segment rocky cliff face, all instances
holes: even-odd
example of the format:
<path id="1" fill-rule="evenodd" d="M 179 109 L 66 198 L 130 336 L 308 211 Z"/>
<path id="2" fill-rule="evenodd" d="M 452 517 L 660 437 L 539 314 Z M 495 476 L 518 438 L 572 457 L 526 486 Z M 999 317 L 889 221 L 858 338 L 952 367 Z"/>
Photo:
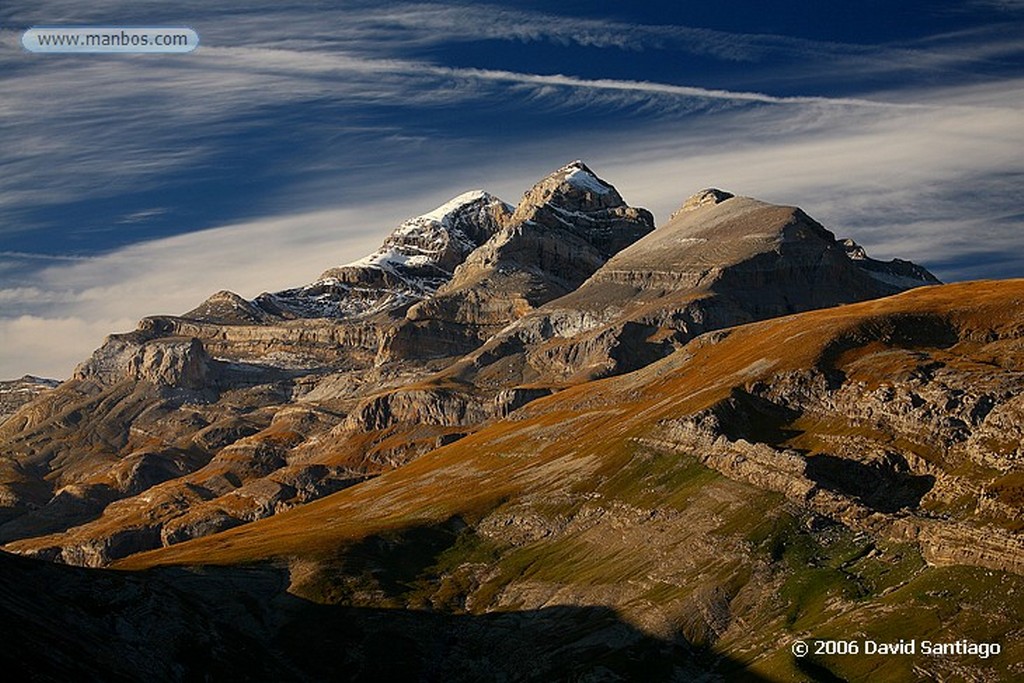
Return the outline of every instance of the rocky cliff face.
<path id="1" fill-rule="evenodd" d="M 187 389 L 203 389 L 211 383 L 211 359 L 202 343 L 196 337 L 157 337 L 140 333 L 131 333 L 124 335 L 111 335 L 90 359 L 76 368 L 73 378 L 79 380 L 93 380 L 103 383 L 123 381 L 146 382 L 159 386 L 176 387 Z"/>

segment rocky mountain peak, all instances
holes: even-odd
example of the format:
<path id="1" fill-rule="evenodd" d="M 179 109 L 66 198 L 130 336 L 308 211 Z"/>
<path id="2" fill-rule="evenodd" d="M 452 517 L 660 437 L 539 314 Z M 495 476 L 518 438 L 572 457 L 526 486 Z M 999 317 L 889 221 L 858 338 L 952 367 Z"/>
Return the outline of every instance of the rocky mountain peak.
<path id="1" fill-rule="evenodd" d="M 462 194 L 424 214 L 404 221 L 385 240 L 376 252 L 355 261 L 327 270 L 311 285 L 259 296 L 254 303 L 272 315 L 303 318 L 364 316 L 400 308 L 431 294 L 450 279 L 455 269 L 465 261 L 466 257 L 496 234 L 508 223 L 513 207 L 487 192 L 475 190 Z"/>
<path id="2" fill-rule="evenodd" d="M 577 160 L 562 167 L 535 184 L 524 196 L 511 217 L 511 225 L 533 225 L 548 230 L 560 230 L 567 231 L 596 247 L 605 259 L 616 253 L 652 230 L 654 226 L 653 216 L 647 210 L 628 206 L 613 185 L 600 178 L 581 161 Z"/>
<path id="3" fill-rule="evenodd" d="M 266 313 L 236 293 L 226 290 L 222 290 L 212 295 L 198 307 L 186 313 L 183 317 L 204 320 L 224 324 L 249 324 L 258 323 L 266 319 Z"/>
<path id="4" fill-rule="evenodd" d="M 411 255 L 437 259 L 437 265 L 450 271 L 463 260 L 466 254 L 490 239 L 507 221 L 514 208 L 493 195 L 481 190 L 474 190 L 462 194 L 426 214 L 404 221 L 385 241 L 382 250 L 392 248 Z M 457 263 L 445 263 L 452 260 Z"/>
<path id="5" fill-rule="evenodd" d="M 482 190 L 474 190 L 460 195 L 427 213 L 405 221 L 388 236 L 378 251 L 366 257 L 326 272 L 321 276 L 321 280 L 342 277 L 348 269 L 370 268 L 408 277 L 436 277 L 442 273 L 447 277 L 464 260 L 466 255 L 492 237 L 507 221 L 512 208 L 496 197 Z"/>
<path id="6" fill-rule="evenodd" d="M 682 213 L 706 206 L 716 205 L 734 197 L 734 194 L 715 188 L 708 188 L 698 192 L 687 199 L 679 209 L 671 215 L 670 219 L 675 217 Z"/>
<path id="7" fill-rule="evenodd" d="M 607 261 L 611 256 L 653 230 L 653 217 L 647 210 L 628 206 L 613 186 L 597 177 L 585 164 L 576 160 L 547 176 L 532 187 L 498 233 L 466 257 L 447 282 L 407 310 L 407 321 L 388 336 L 377 358 L 382 363 L 402 358 L 452 355 L 455 350 L 465 353 L 474 349 L 495 332 L 543 304 L 575 289 Z"/>
<path id="8" fill-rule="evenodd" d="M 570 212 L 590 212 L 625 206 L 625 202 L 614 186 L 600 178 L 581 161 L 578 160 L 564 166 L 542 179 L 526 192 L 514 215 L 515 220 L 532 220 L 540 209 L 549 208 Z"/>

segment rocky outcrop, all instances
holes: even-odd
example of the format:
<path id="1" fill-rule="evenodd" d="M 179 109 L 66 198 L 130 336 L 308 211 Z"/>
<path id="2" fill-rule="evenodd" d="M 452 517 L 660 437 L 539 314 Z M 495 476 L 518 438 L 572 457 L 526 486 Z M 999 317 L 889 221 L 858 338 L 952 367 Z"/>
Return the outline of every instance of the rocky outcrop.
<path id="1" fill-rule="evenodd" d="M 1024 574 L 1024 542 L 1019 535 L 989 526 L 980 526 L 934 519 L 913 518 L 897 520 L 889 531 L 895 539 L 915 541 L 921 547 L 924 558 L 932 565 L 941 566 L 963 565 Z"/>
<path id="2" fill-rule="evenodd" d="M 400 423 L 453 426 L 478 425 L 490 417 L 492 413 L 471 394 L 449 389 L 432 389 L 404 389 L 364 399 L 348 417 L 346 423 L 351 429 L 364 432 L 382 430 Z"/>
<path id="3" fill-rule="evenodd" d="M 89 360 L 75 369 L 74 379 L 97 381 L 102 384 L 113 384 L 121 381 L 146 382 L 156 385 L 201 390 L 210 385 L 212 360 L 199 339 L 184 337 L 168 337 L 150 338 L 142 332 L 121 335 L 111 335 Z"/>
<path id="4" fill-rule="evenodd" d="M 26 375 L 16 380 L 0 381 L 0 422 L 3 422 L 6 418 L 14 413 L 22 406 L 30 402 L 44 392 L 56 387 L 60 382 L 56 380 L 41 378 L 30 375 Z"/>

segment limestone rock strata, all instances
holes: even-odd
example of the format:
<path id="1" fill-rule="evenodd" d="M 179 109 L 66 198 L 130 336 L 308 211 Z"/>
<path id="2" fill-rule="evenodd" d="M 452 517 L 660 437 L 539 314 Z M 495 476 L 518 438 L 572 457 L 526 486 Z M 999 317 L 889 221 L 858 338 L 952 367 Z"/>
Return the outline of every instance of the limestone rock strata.
<path id="1" fill-rule="evenodd" d="M 1024 368 L 1019 355 L 1020 325 L 997 326 L 985 318 L 999 314 L 1012 322 L 1016 313 L 1011 309 L 976 313 L 983 329 L 947 313 L 869 317 L 826 343 L 813 368 L 772 372 L 733 388 L 729 397 L 696 414 L 664 421 L 656 434 L 642 440 L 645 446 L 691 455 L 728 477 L 780 494 L 848 527 L 894 540 L 911 540 L 918 543 L 926 560 L 935 565 L 963 564 L 1024 574 L 1024 544 L 1019 533 L 1024 517 L 1018 481 L 1024 450 Z"/>
<path id="2" fill-rule="evenodd" d="M 26 375 L 16 380 L 0 381 L 0 423 L 23 405 L 30 402 L 44 392 L 57 386 L 60 382 L 55 380 L 37 377 L 30 375 Z"/>

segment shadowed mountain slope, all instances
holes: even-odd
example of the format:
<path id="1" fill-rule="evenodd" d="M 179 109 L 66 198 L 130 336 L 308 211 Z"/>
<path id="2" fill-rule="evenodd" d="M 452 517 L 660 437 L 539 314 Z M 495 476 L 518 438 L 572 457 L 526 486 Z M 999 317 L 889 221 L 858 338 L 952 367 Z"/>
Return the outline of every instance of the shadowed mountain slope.
<path id="1" fill-rule="evenodd" d="M 455 614 L 424 610 L 359 608 L 315 603 L 286 593 L 287 575 L 271 566 L 197 571 L 162 571 L 133 574 L 66 567 L 0 554 L 0 636 L 5 644 L 0 659 L 9 676 L 32 681 L 242 680 L 310 681 L 489 680 L 536 681 L 600 679 L 667 681 L 741 671 L 740 665 L 691 647 L 680 638 L 671 643 L 649 636 L 620 620 L 613 610 L 603 607 L 559 607 L 485 615 Z"/>

